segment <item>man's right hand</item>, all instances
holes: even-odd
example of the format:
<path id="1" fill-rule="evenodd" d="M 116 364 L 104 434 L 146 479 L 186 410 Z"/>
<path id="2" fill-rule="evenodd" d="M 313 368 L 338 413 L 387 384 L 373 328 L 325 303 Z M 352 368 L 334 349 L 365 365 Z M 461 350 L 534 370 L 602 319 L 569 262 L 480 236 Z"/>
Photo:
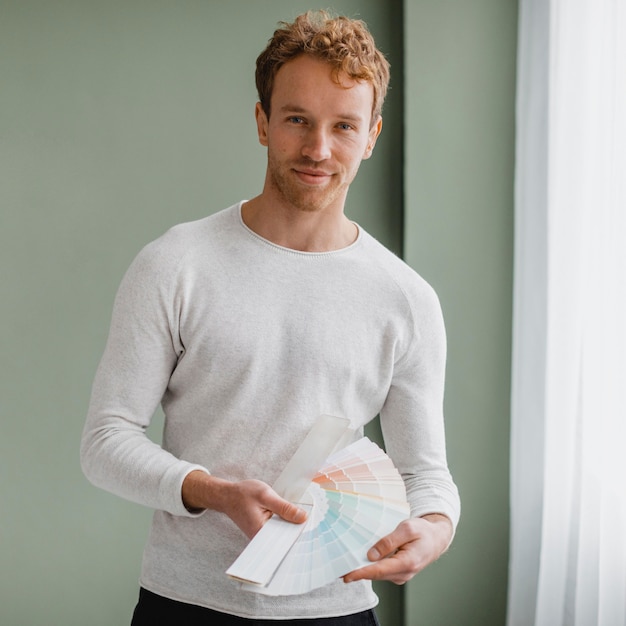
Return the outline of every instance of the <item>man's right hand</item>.
<path id="1" fill-rule="evenodd" d="M 295 523 L 302 523 L 308 518 L 305 511 L 281 497 L 267 484 L 258 480 L 247 480 L 233 482 L 212 476 L 200 470 L 196 470 L 189 473 L 183 482 L 182 489 L 183 501 L 188 510 L 212 509 L 224 513 L 251 539 L 272 515 L 276 514 L 287 521 Z"/>

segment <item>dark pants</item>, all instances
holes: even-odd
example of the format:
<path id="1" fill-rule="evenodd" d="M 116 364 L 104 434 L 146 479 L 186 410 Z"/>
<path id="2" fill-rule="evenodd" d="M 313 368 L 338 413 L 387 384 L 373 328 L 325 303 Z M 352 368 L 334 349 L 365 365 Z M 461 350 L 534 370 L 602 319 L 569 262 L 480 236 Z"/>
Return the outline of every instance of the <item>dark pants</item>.
<path id="1" fill-rule="evenodd" d="M 285 620 L 250 619 L 238 617 L 214 611 L 210 609 L 180 602 L 163 597 L 141 588 L 139 599 L 133 615 L 131 626 L 278 626 L 284 625 L 299 626 L 380 626 L 373 610 L 366 611 L 351 615 L 339 617 Z"/>

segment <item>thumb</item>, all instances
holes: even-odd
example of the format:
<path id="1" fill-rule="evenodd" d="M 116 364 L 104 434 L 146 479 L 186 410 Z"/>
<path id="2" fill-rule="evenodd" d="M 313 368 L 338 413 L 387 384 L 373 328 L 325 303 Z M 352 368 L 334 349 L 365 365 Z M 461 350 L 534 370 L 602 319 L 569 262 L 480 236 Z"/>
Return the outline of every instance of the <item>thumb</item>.
<path id="1" fill-rule="evenodd" d="M 272 512 L 278 515 L 285 520 L 293 523 L 300 524 L 307 520 L 307 515 L 306 511 L 294 504 L 277 496 L 276 502 L 274 507 L 271 508 Z"/>

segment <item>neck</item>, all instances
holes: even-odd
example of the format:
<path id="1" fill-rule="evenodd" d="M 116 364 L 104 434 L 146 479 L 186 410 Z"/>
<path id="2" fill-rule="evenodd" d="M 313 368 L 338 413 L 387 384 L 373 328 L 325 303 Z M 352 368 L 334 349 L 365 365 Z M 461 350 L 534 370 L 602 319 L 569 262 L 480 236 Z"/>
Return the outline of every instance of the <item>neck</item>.
<path id="1" fill-rule="evenodd" d="M 269 202 L 262 194 L 242 205 L 242 218 L 246 226 L 265 239 L 283 247 L 304 252 L 327 252 L 342 249 L 352 244 L 358 236 L 358 227 L 346 217 L 343 211 L 318 211 L 286 210 L 278 204 Z"/>

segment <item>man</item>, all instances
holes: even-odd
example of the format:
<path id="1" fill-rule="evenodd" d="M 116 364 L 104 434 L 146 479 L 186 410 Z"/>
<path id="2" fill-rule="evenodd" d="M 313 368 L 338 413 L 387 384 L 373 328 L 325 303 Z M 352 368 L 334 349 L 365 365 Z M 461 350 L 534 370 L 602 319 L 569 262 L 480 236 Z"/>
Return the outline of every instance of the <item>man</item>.
<path id="1" fill-rule="evenodd" d="M 382 126 L 381 110 L 388 82 L 388 65 L 362 22 L 320 13 L 300 15 L 292 24 L 282 24 L 258 59 L 256 78 L 260 101 L 255 108 L 259 142 L 268 149 L 267 172 L 262 194 L 196 222 L 179 225 L 142 250 L 129 269 L 117 295 L 108 343 L 96 376 L 81 451 L 84 471 L 93 483 L 156 510 L 143 561 L 140 598 L 132 624 L 207 623 L 211 617 L 221 624 L 307 623 L 356 625 L 377 623 L 370 580 L 389 580 L 401 584 L 440 556 L 451 541 L 459 513 L 458 495 L 446 465 L 442 410 L 445 339 L 439 304 L 433 291 L 419 276 L 344 215 L 345 196 L 362 160 L 371 155 Z M 386 448 L 404 478 L 413 516 L 369 550 L 370 564 L 325 587 L 306 594 L 276 598 L 241 590 L 224 572 L 273 512 L 294 523 L 302 523 L 307 515 L 295 504 L 286 501 L 269 488 L 321 413 L 347 417 L 358 432 L 380 413 Z M 162 448 L 148 440 L 144 432 L 159 402 L 166 413 Z"/>

